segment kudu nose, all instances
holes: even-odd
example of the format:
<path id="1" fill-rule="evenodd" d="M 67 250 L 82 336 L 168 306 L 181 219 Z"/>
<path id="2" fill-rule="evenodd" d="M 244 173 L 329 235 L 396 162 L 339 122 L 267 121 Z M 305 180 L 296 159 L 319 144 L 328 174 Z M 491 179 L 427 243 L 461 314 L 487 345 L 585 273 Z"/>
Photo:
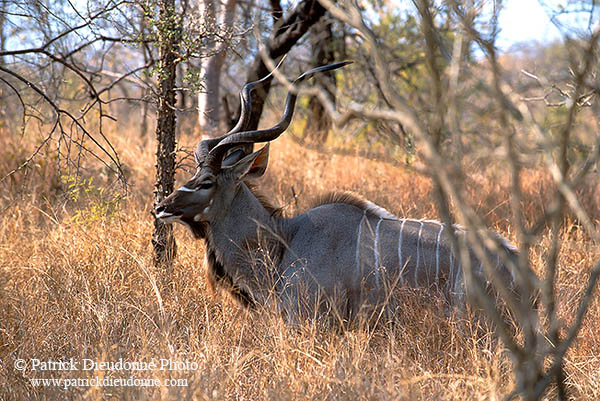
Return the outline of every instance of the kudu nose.
<path id="1" fill-rule="evenodd" d="M 165 206 L 163 205 L 159 205 L 155 208 L 156 214 L 160 214 L 161 213 L 165 210 Z"/>

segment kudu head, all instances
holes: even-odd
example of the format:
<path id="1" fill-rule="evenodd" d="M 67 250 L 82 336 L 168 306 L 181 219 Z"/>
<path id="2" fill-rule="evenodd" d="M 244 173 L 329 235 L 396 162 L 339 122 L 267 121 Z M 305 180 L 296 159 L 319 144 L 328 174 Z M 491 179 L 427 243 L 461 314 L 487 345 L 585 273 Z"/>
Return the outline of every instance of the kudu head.
<path id="1" fill-rule="evenodd" d="M 268 159 L 268 142 L 277 138 L 286 130 L 291 121 L 297 97 L 296 91 L 291 91 L 287 96 L 283 115 L 280 122 L 271 128 L 259 130 L 246 130 L 250 116 L 250 94 L 252 89 L 269 78 L 270 74 L 261 80 L 247 84 L 240 93 L 241 103 L 241 111 L 239 121 L 233 129 L 221 137 L 208 139 L 201 141 L 194 153 L 197 165 L 196 174 L 184 185 L 171 194 L 156 206 L 156 217 L 166 222 L 171 221 L 183 223 L 191 228 L 212 221 L 216 214 L 227 210 L 239 186 L 243 181 L 262 176 L 266 170 Z M 300 75 L 293 83 L 295 85 L 319 72 L 334 70 L 350 63 L 347 61 L 314 68 Z M 252 154 L 253 143 L 267 142 L 266 146 Z"/>

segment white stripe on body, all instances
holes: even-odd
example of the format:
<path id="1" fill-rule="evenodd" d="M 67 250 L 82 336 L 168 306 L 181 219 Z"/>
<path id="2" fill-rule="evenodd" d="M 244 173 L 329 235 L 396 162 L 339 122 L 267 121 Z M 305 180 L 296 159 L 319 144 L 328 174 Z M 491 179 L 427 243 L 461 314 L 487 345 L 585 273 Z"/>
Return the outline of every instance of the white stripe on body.
<path id="1" fill-rule="evenodd" d="M 460 262 L 459 261 L 458 267 L 455 278 L 454 279 L 454 284 L 453 289 L 454 293 L 457 293 L 457 289 L 459 281 L 459 279 L 461 275 L 462 267 Z"/>
<path id="2" fill-rule="evenodd" d="M 449 267 L 449 272 L 446 285 L 446 292 L 450 294 L 450 284 L 453 280 L 454 268 L 453 251 L 452 246 L 450 246 Z"/>
<path id="3" fill-rule="evenodd" d="M 376 226 L 375 235 L 374 251 L 375 263 L 375 271 L 376 285 L 379 286 L 379 252 L 378 248 L 379 236 L 379 231 L 380 225 L 383 219 L 381 216 Z"/>
<path id="4" fill-rule="evenodd" d="M 357 235 L 356 256 L 356 264 L 357 276 L 359 279 L 363 279 L 360 277 L 360 244 L 362 228 L 363 223 L 366 218 L 367 211 L 365 210 L 359 224 L 358 235 Z"/>
<path id="5" fill-rule="evenodd" d="M 403 232 L 404 226 L 406 222 L 406 219 L 403 219 L 402 222 L 400 230 L 399 239 L 398 251 L 398 255 L 400 274 L 400 281 L 402 284 L 404 280 L 403 277 L 403 271 L 405 266 L 403 265 L 402 248 Z"/>
<path id="6" fill-rule="evenodd" d="M 437 237 L 436 244 L 436 272 L 435 279 L 436 287 L 438 287 L 439 283 L 439 248 L 441 236 L 442 232 L 444 228 L 444 225 L 440 224 L 440 230 Z"/>
<path id="7" fill-rule="evenodd" d="M 424 225 L 424 221 L 419 221 L 420 225 L 417 242 L 416 247 L 417 255 L 415 271 L 414 277 L 415 281 L 415 286 L 418 286 L 418 279 L 417 281 L 418 275 L 419 263 L 420 259 L 419 246 L 420 241 L 421 243 L 422 230 Z"/>

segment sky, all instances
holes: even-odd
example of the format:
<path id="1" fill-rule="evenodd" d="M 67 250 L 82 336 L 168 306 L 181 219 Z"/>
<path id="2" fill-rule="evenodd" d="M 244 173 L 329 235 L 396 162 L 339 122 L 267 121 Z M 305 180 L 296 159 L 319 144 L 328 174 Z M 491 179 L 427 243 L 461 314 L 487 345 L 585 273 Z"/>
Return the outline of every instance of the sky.
<path id="1" fill-rule="evenodd" d="M 559 30 L 551 22 L 549 17 L 544 9 L 537 0 L 508 0 L 500 16 L 499 26 L 503 28 L 497 43 L 501 49 L 506 50 L 514 43 L 533 40 L 545 43 L 550 42 L 561 37 Z"/>

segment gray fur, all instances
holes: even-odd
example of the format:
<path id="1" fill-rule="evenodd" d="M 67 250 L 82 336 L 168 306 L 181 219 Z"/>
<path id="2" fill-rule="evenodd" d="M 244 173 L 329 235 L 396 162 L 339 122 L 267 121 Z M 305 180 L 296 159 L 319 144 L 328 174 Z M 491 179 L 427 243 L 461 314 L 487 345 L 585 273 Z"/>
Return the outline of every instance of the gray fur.
<path id="1" fill-rule="evenodd" d="M 250 299 L 247 304 L 271 304 L 280 308 L 292 323 L 301 317 L 317 314 L 324 309 L 333 308 L 343 320 L 350 320 L 362 311 L 371 311 L 385 303 L 390 289 L 401 283 L 411 286 L 438 289 L 454 304 L 462 304 L 466 293 L 461 266 L 453 254 L 446 226 L 436 221 L 399 218 L 382 208 L 351 193 L 335 193 L 319 200 L 315 207 L 300 215 L 290 218 L 279 217 L 261 198 L 256 196 L 244 181 L 262 174 L 266 167 L 268 151 L 266 146 L 213 176 L 202 169 L 184 186 L 185 190 L 177 191 L 162 202 L 157 209 L 157 217 L 183 223 L 195 232 L 203 231 L 215 263 L 207 269 L 223 269 L 216 277 L 226 276 L 229 286 Z M 505 267 L 498 263 L 497 268 L 501 276 L 512 283 L 514 279 Z M 502 239 L 507 258 L 516 258 L 515 248 Z M 188 190 L 214 179 L 214 186 L 208 189 Z M 464 239 L 464 230 L 456 225 L 455 232 Z M 472 255 L 472 266 L 481 266 L 481 262 Z M 194 230 L 194 224 L 203 224 L 203 230 Z"/>

